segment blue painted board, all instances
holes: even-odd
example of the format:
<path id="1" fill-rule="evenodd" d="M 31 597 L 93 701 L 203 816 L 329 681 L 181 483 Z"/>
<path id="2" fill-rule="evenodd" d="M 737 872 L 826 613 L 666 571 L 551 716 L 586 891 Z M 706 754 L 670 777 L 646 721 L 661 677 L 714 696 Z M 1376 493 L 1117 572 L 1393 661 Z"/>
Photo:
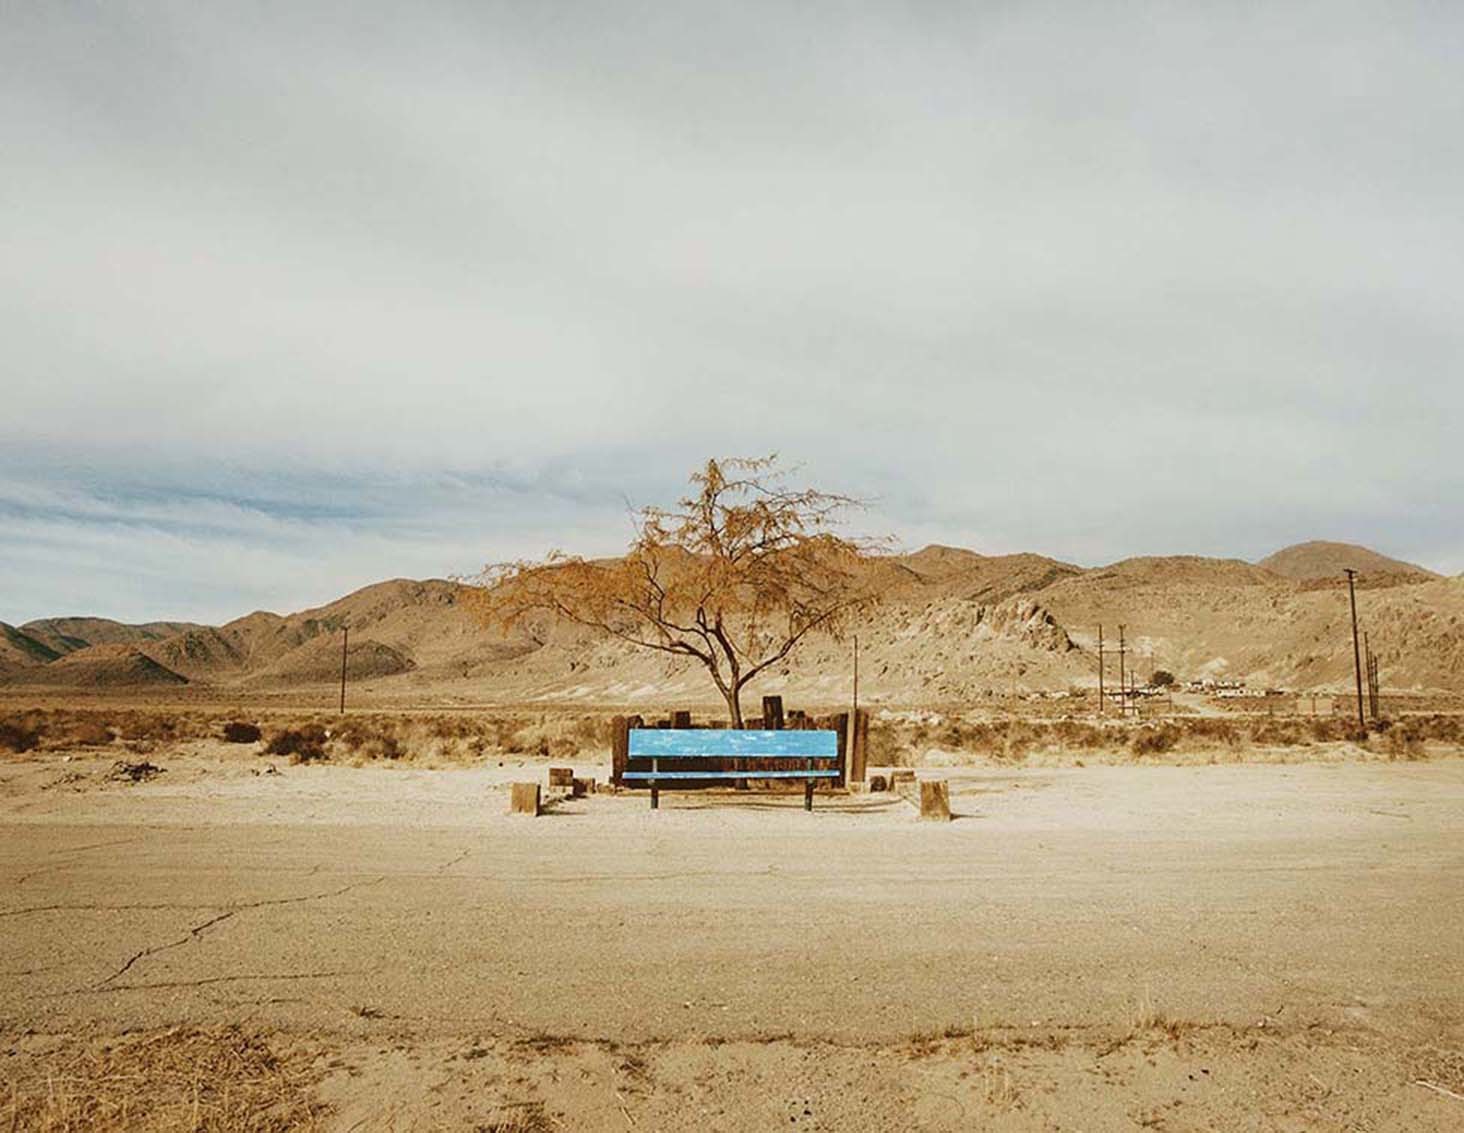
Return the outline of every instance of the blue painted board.
<path id="1" fill-rule="evenodd" d="M 632 758 L 673 758 L 702 757 L 838 759 L 838 737 L 835 731 L 783 730 L 681 729 L 632 729 L 629 733 L 628 755 Z"/>
<path id="2" fill-rule="evenodd" d="M 835 769 L 750 771 L 729 771 L 709 769 L 700 771 L 628 771 L 621 773 L 624 780 L 644 781 L 729 779 L 733 778 L 760 779 L 785 779 L 836 778 L 842 773 Z"/>

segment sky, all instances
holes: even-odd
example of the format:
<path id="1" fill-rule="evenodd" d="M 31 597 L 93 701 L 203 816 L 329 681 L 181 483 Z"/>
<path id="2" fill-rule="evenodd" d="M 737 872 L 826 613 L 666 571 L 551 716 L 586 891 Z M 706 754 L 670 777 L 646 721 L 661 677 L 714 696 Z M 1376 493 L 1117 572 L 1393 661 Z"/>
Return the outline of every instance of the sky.
<path id="1" fill-rule="evenodd" d="M 996 553 L 1033 550 L 1084 565 L 1172 552 L 1254 559 L 1303 538 L 1350 540 L 1453 574 L 1464 570 L 1464 129 L 1464 7 L 1445 3 L 1071 4 L 209 3 L 0 3 L 0 621 L 72 614 L 221 621 L 256 609 L 299 610 L 387 577 L 443 577 L 556 548 L 601 555 L 626 546 L 629 505 L 671 502 L 706 457 L 779 453 L 811 484 L 868 499 L 855 530 Z"/>

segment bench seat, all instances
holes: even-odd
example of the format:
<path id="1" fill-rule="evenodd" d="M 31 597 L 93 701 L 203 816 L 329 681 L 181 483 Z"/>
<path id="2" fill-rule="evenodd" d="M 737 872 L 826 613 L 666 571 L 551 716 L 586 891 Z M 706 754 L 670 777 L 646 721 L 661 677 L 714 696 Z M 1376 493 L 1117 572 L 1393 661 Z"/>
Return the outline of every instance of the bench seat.
<path id="1" fill-rule="evenodd" d="M 630 729 L 626 753 L 630 759 L 651 762 L 651 769 L 621 770 L 620 780 L 650 787 L 652 809 L 658 808 L 660 786 L 664 783 L 727 780 L 803 780 L 805 809 L 811 809 L 815 781 L 840 779 L 842 774 L 837 732 L 823 730 L 655 729 Z M 749 760 L 775 760 L 805 764 L 803 768 L 770 770 L 728 765 Z M 674 766 L 677 770 L 662 769 L 662 760 Z M 696 763 L 709 765 L 686 770 Z"/>

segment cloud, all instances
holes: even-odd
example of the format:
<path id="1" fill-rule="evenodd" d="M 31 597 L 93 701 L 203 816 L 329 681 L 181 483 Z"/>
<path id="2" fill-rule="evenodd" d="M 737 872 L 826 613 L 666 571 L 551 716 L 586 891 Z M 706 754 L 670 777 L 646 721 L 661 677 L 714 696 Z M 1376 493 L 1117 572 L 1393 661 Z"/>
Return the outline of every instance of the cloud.
<path id="1" fill-rule="evenodd" d="M 551 8 L 520 5 L 234 9 L 193 3 L 132 8 L 39 7 L 7 13 L 0 43 L 0 125 L 10 142 L 0 196 L 0 337 L 7 412 L 0 421 L 7 618 L 49 613 L 68 590 L 99 608 L 171 613 L 324 600 L 350 584 L 555 546 L 612 549 L 624 536 L 622 499 L 665 501 L 706 454 L 784 451 L 820 483 L 878 498 L 871 525 L 988 550 L 1035 549 L 1082 561 L 1178 551 L 1254 557 L 1301 537 L 1352 538 L 1445 569 L 1464 570 L 1464 547 L 1446 503 L 1464 492 L 1450 425 L 1464 409 L 1459 120 L 1464 94 L 1454 75 L 1464 16 L 1435 6 L 1275 5 L 1247 14 L 1225 5 L 1099 12 L 1063 5 L 856 13 L 833 6 Z"/>

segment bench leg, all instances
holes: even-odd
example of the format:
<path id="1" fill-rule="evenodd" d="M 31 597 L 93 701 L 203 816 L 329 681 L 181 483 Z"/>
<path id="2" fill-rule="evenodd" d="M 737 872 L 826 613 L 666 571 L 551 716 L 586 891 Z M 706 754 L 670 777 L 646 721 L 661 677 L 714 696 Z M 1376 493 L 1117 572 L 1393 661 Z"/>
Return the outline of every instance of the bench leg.
<path id="1" fill-rule="evenodd" d="M 659 806 L 659 789 L 653 780 L 651 787 L 651 809 L 656 810 Z"/>
<path id="2" fill-rule="evenodd" d="M 808 779 L 805 784 L 804 810 L 811 812 L 813 800 L 814 780 Z"/>

